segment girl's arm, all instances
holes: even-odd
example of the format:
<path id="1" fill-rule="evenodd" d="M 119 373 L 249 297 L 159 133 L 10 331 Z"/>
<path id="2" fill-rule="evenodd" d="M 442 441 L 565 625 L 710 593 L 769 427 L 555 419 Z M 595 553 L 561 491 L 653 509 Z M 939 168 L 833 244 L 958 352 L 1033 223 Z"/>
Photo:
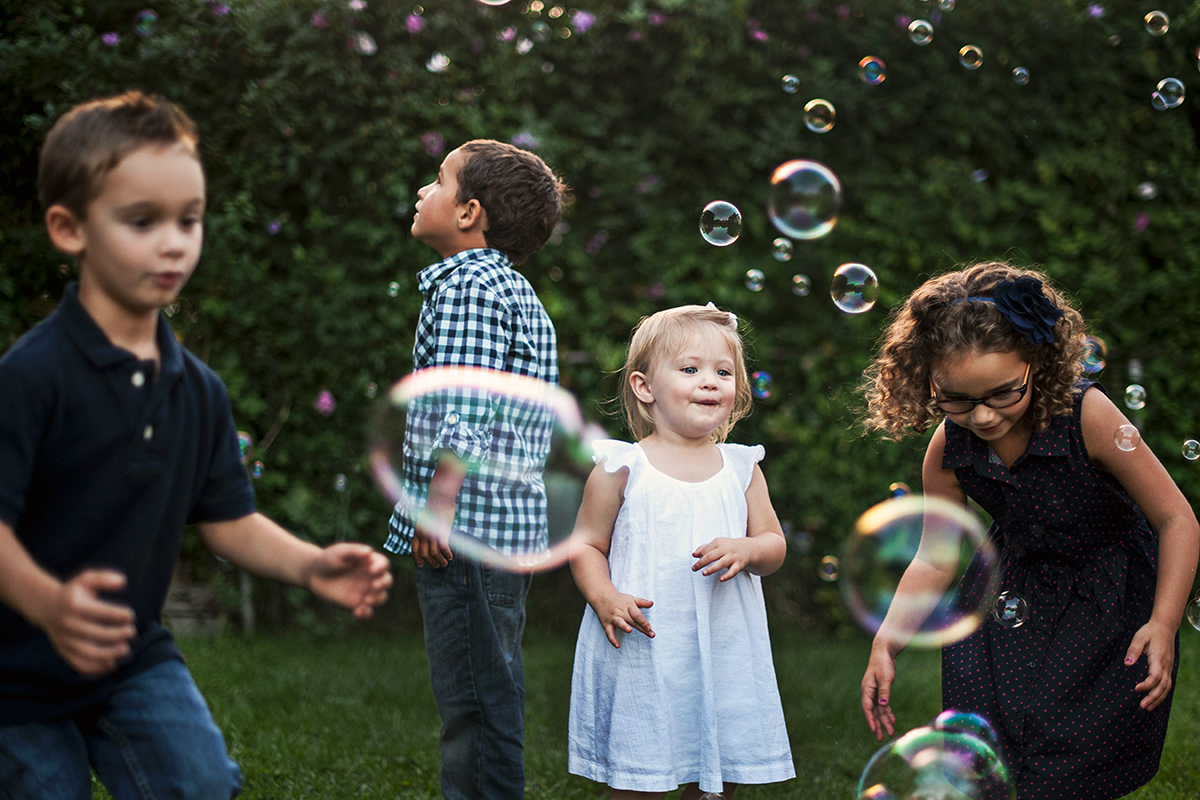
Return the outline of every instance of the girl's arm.
<path id="1" fill-rule="evenodd" d="M 889 703 L 891 685 L 894 679 L 896 658 L 923 623 L 932 607 L 924 609 L 921 603 L 901 603 L 894 600 L 904 597 L 927 598 L 941 598 L 950 587 L 956 575 L 954 569 L 922 557 L 921 549 L 926 545 L 923 540 L 917 555 L 906 569 L 898 585 L 894 599 L 874 639 L 867 669 L 861 683 L 861 702 L 864 715 L 873 734 L 882 742 L 885 730 L 888 736 L 895 734 L 895 718 Z M 923 489 L 925 494 L 943 497 L 965 505 L 966 496 L 953 471 L 942 467 L 945 440 L 944 423 L 935 430 L 928 447 L 923 466 Z"/>
<path id="2" fill-rule="evenodd" d="M 599 619 L 610 643 L 618 649 L 620 645 L 615 628 L 631 634 L 635 629 L 653 639 L 654 633 L 641 610 L 653 606 L 652 601 L 619 592 L 611 581 L 608 558 L 613 528 L 622 503 L 623 492 L 628 475 L 627 469 L 610 474 L 601 464 L 593 469 L 585 486 L 583 498 L 570 544 L 570 560 L 572 574 L 578 588 Z"/>
<path id="3" fill-rule="evenodd" d="M 701 570 L 705 577 L 726 569 L 717 580 L 728 581 L 744 569 L 755 575 L 768 575 L 779 569 L 785 559 L 787 547 L 777 515 L 772 506 L 764 475 L 756 463 L 746 495 L 748 510 L 747 536 L 735 538 L 720 537 L 698 548 L 692 555 L 699 560 L 692 566 L 693 571 Z"/>
<path id="4" fill-rule="evenodd" d="M 1118 479 L 1159 535 L 1158 571 L 1153 609 L 1150 619 L 1135 635 L 1126 654 L 1126 665 L 1133 665 L 1144 652 L 1149 663 L 1149 675 L 1135 687 L 1137 691 L 1148 693 L 1141 703 L 1142 709 L 1151 710 L 1165 699 L 1172 686 L 1171 672 L 1174 662 L 1174 638 L 1189 598 L 1200 552 L 1200 526 L 1191 507 L 1166 470 L 1144 441 L 1129 452 L 1120 450 L 1113 440 L 1118 427 L 1129 422 L 1104 392 L 1088 390 L 1084 395 L 1082 407 L 1082 425 L 1085 445 L 1091 458 Z"/>

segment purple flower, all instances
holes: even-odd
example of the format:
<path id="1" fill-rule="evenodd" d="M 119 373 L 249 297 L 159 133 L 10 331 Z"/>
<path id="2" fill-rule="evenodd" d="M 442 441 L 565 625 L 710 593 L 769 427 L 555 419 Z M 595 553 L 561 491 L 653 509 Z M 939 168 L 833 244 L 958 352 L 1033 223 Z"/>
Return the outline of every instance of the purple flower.
<path id="1" fill-rule="evenodd" d="M 349 0 L 348 5 L 349 9 L 353 11 L 361 11 L 366 8 L 367 4 L 364 0 Z"/>
<path id="2" fill-rule="evenodd" d="M 661 176 L 657 174 L 651 174 L 638 183 L 635 189 L 638 193 L 643 194 L 648 192 L 661 181 Z"/>
<path id="3" fill-rule="evenodd" d="M 665 24 L 668 18 L 664 14 L 657 12 L 651 12 L 648 17 L 649 24 L 656 27 Z"/>
<path id="4" fill-rule="evenodd" d="M 897 14 L 894 19 L 897 26 L 903 30 L 907 30 L 912 21 L 911 17 L 901 14 Z"/>
<path id="5" fill-rule="evenodd" d="M 312 26 L 318 29 L 324 29 L 328 27 L 328 19 L 322 12 L 314 12 L 310 18 L 310 22 Z"/>
<path id="6" fill-rule="evenodd" d="M 267 226 L 267 230 L 270 235 L 275 235 L 282 229 L 282 222 L 277 218 L 270 221 Z"/>
<path id="7" fill-rule="evenodd" d="M 578 10 L 573 10 L 571 14 L 571 25 L 576 34 L 582 34 L 587 32 L 596 22 L 596 16 L 588 11 Z"/>
<path id="8" fill-rule="evenodd" d="M 222 3 L 213 6 L 213 13 L 222 16 L 229 14 L 231 9 L 229 5 Z"/>
<path id="9" fill-rule="evenodd" d="M 512 137 L 511 142 L 514 146 L 525 149 L 532 150 L 537 149 L 540 144 L 539 140 L 529 131 L 520 131 Z"/>
<path id="10" fill-rule="evenodd" d="M 844 20 L 848 18 L 851 14 L 851 10 L 849 6 L 845 4 L 840 4 L 836 10 L 839 19 Z"/>
<path id="11" fill-rule="evenodd" d="M 769 40 L 769 36 L 766 31 L 760 29 L 756 29 L 751 32 L 751 37 L 755 40 L 761 42 L 765 42 Z"/>
<path id="12" fill-rule="evenodd" d="M 1135 232 L 1140 233 L 1144 231 L 1149 225 L 1151 221 L 1151 217 L 1149 213 L 1145 212 L 1141 212 L 1136 215 L 1134 223 L 1134 228 Z"/>
<path id="13" fill-rule="evenodd" d="M 595 255 L 608 240 L 608 233 L 604 230 L 600 230 L 586 241 L 585 246 L 585 252 L 591 255 Z"/>
<path id="14" fill-rule="evenodd" d="M 505 42 L 513 41 L 516 37 L 516 31 L 515 27 L 509 26 L 500 31 L 497 35 L 498 40 Z"/>
<path id="15" fill-rule="evenodd" d="M 1024 276 L 1012 281 L 1000 281 L 993 289 L 992 297 L 995 307 L 1026 340 L 1035 345 L 1053 344 L 1055 324 L 1065 313 L 1044 295 L 1041 282 L 1035 278 Z"/>
<path id="16" fill-rule="evenodd" d="M 120 41 L 120 35 L 116 32 L 109 32 L 102 35 L 102 40 L 105 45 L 110 47 L 114 47 L 118 45 Z"/>
<path id="17" fill-rule="evenodd" d="M 336 400 L 330 391 L 326 390 L 321 390 L 315 399 L 313 405 L 314 409 L 323 416 L 328 417 L 332 415 L 337 405 Z"/>
<path id="18" fill-rule="evenodd" d="M 643 33 L 637 30 L 630 30 L 627 35 L 627 40 L 635 42 L 639 42 L 643 41 L 645 37 Z"/>
<path id="19" fill-rule="evenodd" d="M 420 136 L 420 141 L 427 154 L 435 157 L 441 155 L 445 149 L 445 138 L 440 132 L 434 131 L 427 131 Z"/>
<path id="20" fill-rule="evenodd" d="M 415 34 L 421 32 L 427 26 L 422 16 L 411 14 L 406 18 L 406 28 L 410 34 Z"/>
<path id="21" fill-rule="evenodd" d="M 1105 14 L 1105 10 L 1103 6 L 1097 3 L 1093 3 L 1088 5 L 1087 12 L 1090 18 L 1097 19 L 1102 18 Z"/>

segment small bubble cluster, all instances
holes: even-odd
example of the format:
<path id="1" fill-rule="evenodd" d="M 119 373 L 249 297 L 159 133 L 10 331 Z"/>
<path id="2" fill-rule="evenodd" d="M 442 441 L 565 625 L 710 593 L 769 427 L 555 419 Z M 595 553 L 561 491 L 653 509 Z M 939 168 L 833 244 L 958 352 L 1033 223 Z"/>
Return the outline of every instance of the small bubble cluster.
<path id="1" fill-rule="evenodd" d="M 962 47 L 959 52 L 959 62 L 961 66 L 968 70 L 977 70 L 983 65 L 983 52 L 978 46 L 969 44 Z"/>
<path id="2" fill-rule="evenodd" d="M 1030 611 L 1027 601 L 1018 594 L 1011 592 L 1001 592 L 996 600 L 993 612 L 993 619 L 1001 626 L 1007 628 L 1018 628 L 1028 620 Z"/>
<path id="3" fill-rule="evenodd" d="M 843 200 L 841 183 L 835 173 L 822 163 L 810 160 L 797 159 L 782 163 L 772 172 L 768 195 L 768 215 L 776 230 L 793 239 L 807 241 L 825 236 L 836 226 Z"/>
<path id="4" fill-rule="evenodd" d="M 727 246 L 735 242 L 740 235 L 742 227 L 742 216 L 737 207 L 730 203 L 720 200 L 709 202 L 703 209 L 699 222 L 700 231 L 705 241 L 715 246 Z"/>
<path id="5" fill-rule="evenodd" d="M 1184 458 L 1190 461 L 1194 461 L 1200 458 L 1200 442 L 1195 439 L 1188 439 L 1183 443 L 1182 452 Z"/>
<path id="6" fill-rule="evenodd" d="M 1185 86 L 1179 79 L 1172 77 L 1161 79 L 1151 97 L 1152 104 L 1156 110 L 1164 110 L 1176 108 L 1183 103 L 1186 93 Z"/>
<path id="7" fill-rule="evenodd" d="M 802 297 L 807 296 L 811 290 L 811 280 L 806 274 L 797 274 L 792 276 L 792 293 L 797 296 Z"/>
<path id="8" fill-rule="evenodd" d="M 934 31 L 933 26 L 929 21 L 922 19 L 916 19 L 911 22 L 908 27 L 908 32 L 910 41 L 919 46 L 927 46 L 932 40 Z"/>
<path id="9" fill-rule="evenodd" d="M 779 237 L 774 240 L 772 244 L 772 255 L 775 260 L 781 262 L 785 262 L 790 261 L 793 255 L 793 243 L 788 239 L 784 237 Z"/>
<path id="10" fill-rule="evenodd" d="M 765 282 L 765 275 L 761 270 L 755 269 L 750 269 L 746 271 L 744 278 L 744 284 L 747 289 L 753 292 L 760 292 L 764 288 Z"/>
<path id="11" fill-rule="evenodd" d="M 883 83 L 886 79 L 886 65 L 884 61 L 876 56 L 866 56 L 858 63 L 858 73 L 861 80 L 868 85 L 875 86 Z"/>
<path id="12" fill-rule="evenodd" d="M 822 98 L 815 98 L 807 103 L 804 108 L 804 124 L 812 132 L 822 134 L 829 132 L 834 126 L 836 119 L 836 111 L 832 103 Z"/>
<path id="13" fill-rule="evenodd" d="M 835 556 L 830 555 L 822 558 L 818 571 L 818 576 L 823 580 L 827 582 L 832 582 L 837 580 L 839 573 L 840 566 L 839 559 Z"/>
<path id="14" fill-rule="evenodd" d="M 785 74 L 781 80 L 781 87 L 784 92 L 790 94 L 795 94 L 798 90 L 800 86 L 800 82 L 797 76 L 790 74 Z"/>
<path id="15" fill-rule="evenodd" d="M 1083 372 L 1087 374 L 1095 374 L 1105 369 L 1108 350 L 1106 342 L 1098 336 L 1089 335 L 1084 338 L 1084 352 L 1082 362 Z"/>
<path id="16" fill-rule="evenodd" d="M 1124 398 L 1125 405 L 1131 410 L 1140 410 L 1144 408 L 1146 404 L 1146 391 L 1142 385 L 1134 383 L 1126 387 Z"/>
<path id="17" fill-rule="evenodd" d="M 1168 32 L 1170 25 L 1170 20 L 1169 16 L 1166 12 L 1159 10 L 1154 10 L 1147 13 L 1144 17 L 1144 25 L 1146 30 L 1151 36 L 1160 37 Z"/>
<path id="18" fill-rule="evenodd" d="M 1117 448 L 1124 452 L 1133 452 L 1141 442 L 1141 435 L 1138 429 L 1132 424 L 1124 424 L 1119 426 L 1114 435 L 1114 442 Z"/>
<path id="19" fill-rule="evenodd" d="M 754 371 L 751 376 L 751 393 L 754 399 L 762 400 L 767 399 L 771 396 L 771 392 L 773 381 L 772 377 L 768 372 L 762 371 Z"/>
<path id="20" fill-rule="evenodd" d="M 865 313 L 873 307 L 878 296 L 879 289 L 876 275 L 868 266 L 857 263 L 847 263 L 838 267 L 834 275 L 831 287 L 831 297 L 835 305 L 844 312 L 852 314 Z"/>
<path id="21" fill-rule="evenodd" d="M 1015 84 L 1019 86 L 1024 86 L 1028 84 L 1030 80 L 1030 72 L 1026 67 L 1018 66 L 1012 70 L 1012 78 Z"/>

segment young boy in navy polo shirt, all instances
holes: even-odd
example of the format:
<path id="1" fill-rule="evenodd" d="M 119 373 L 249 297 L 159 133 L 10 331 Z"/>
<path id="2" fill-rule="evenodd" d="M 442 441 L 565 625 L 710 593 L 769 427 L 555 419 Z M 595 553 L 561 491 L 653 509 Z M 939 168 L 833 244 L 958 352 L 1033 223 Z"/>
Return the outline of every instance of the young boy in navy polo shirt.
<path id="1" fill-rule="evenodd" d="M 337 544 L 324 549 L 298 539 L 255 510 L 253 490 L 240 456 L 229 396 L 219 378 L 176 341 L 160 309 L 174 301 L 196 265 L 201 251 L 205 188 L 195 125 L 179 108 L 159 99 L 133 92 L 80 105 L 59 120 L 43 143 L 38 178 L 49 236 L 55 248 L 78 259 L 80 275 L 53 314 L 16 342 L 0 359 L 0 795 L 17 800 L 73 800 L 90 797 L 91 769 L 117 799 L 150 797 L 231 798 L 239 792 L 242 778 L 160 615 L 186 524 L 195 523 L 211 552 L 251 572 L 304 587 L 365 619 L 384 600 L 391 581 L 385 556 L 361 544 Z"/>
<path id="2" fill-rule="evenodd" d="M 506 481 L 464 476 L 454 465 L 454 455 L 468 461 L 478 440 L 492 441 L 494 432 L 518 463 L 548 435 L 531 429 L 514 436 L 450 412 L 430 434 L 439 449 L 404 460 L 405 492 L 426 500 L 424 508 L 443 530 L 422 530 L 402 503 L 392 515 L 386 550 L 413 555 L 432 686 L 442 723 L 440 742 L 442 791 L 447 800 L 516 800 L 524 797 L 523 740 L 524 691 L 521 644 L 530 577 L 455 557 L 448 539 L 451 527 L 503 553 L 543 552 L 547 545 L 547 500 L 539 469 L 536 479 Z M 471 368 L 508 373 L 556 385 L 558 378 L 555 329 L 530 283 L 514 268 L 545 244 L 561 216 L 563 184 L 537 155 L 494 140 L 471 140 L 445 157 L 435 181 L 419 190 L 411 233 L 443 258 L 420 272 L 417 282 L 424 297 L 414 344 L 414 369 Z"/>

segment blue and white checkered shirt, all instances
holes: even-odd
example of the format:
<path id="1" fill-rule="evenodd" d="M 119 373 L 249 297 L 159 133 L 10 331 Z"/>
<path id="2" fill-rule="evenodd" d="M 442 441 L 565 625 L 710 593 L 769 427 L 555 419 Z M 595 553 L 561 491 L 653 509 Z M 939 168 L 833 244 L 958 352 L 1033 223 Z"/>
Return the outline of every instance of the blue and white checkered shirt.
<path id="1" fill-rule="evenodd" d="M 536 420 L 524 419 L 507 406 L 500 415 L 484 399 L 466 392 L 457 407 L 423 413 L 415 406 L 410 408 L 401 473 L 405 495 L 423 507 L 436 462 L 432 454 L 449 451 L 472 463 L 538 465 L 515 478 L 510 470 L 470 470 L 458 495 L 454 528 L 508 555 L 543 551 L 547 545 L 547 500 L 540 467 L 549 452 L 552 423 L 535 411 Z M 491 248 L 462 251 L 419 272 L 417 285 L 424 298 L 417 327 L 414 349 L 414 371 L 440 367 L 473 367 L 525 376 L 556 385 L 558 380 L 556 333 L 534 289 L 502 252 Z M 410 554 L 414 532 L 411 517 L 399 502 L 391 517 L 385 549 L 398 554 Z"/>

